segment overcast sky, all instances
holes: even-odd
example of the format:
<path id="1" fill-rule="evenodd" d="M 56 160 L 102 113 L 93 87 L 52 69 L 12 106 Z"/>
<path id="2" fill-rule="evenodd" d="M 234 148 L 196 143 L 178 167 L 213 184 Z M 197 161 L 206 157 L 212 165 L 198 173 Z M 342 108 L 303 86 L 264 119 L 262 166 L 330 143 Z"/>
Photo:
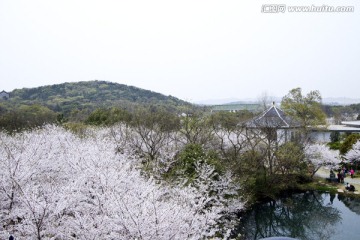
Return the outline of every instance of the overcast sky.
<path id="1" fill-rule="evenodd" d="M 0 0 L 0 90 L 11 91 L 16 88 L 31 87 L 78 81 L 95 80 L 103 80 L 130 85 L 191 101 L 210 99 L 239 98 L 256 98 L 265 92 L 269 95 L 282 97 L 292 88 L 301 87 L 305 93 L 311 90 L 319 90 L 323 97 L 339 97 L 360 98 L 360 1 L 302 1 L 218 0 L 139 1 L 103 0 L 36 1 Z M 349 13 L 261 13 L 262 5 L 270 3 L 305 6 L 307 5 L 354 6 L 355 12 Z"/>

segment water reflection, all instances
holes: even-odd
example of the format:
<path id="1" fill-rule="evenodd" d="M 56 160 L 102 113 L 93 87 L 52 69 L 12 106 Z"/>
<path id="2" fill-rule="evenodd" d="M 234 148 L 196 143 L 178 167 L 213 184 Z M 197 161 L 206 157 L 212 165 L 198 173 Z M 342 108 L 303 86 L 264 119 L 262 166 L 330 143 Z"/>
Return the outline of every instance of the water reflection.
<path id="1" fill-rule="evenodd" d="M 245 236 L 245 239 L 257 239 L 274 236 L 286 236 L 305 240 L 322 239 L 330 239 L 335 233 L 336 229 L 334 225 L 338 224 L 342 219 L 340 210 L 333 205 L 336 195 L 323 194 L 316 192 L 307 192 L 305 193 L 292 195 L 291 198 L 285 198 L 265 203 L 254 208 L 242 221 L 244 225 L 242 231 Z"/>
<path id="2" fill-rule="evenodd" d="M 346 207 L 350 210 L 358 215 L 360 215 L 360 200 L 356 198 L 348 197 L 347 197 L 344 195 L 338 195 L 338 197 L 339 201 L 343 202 Z"/>

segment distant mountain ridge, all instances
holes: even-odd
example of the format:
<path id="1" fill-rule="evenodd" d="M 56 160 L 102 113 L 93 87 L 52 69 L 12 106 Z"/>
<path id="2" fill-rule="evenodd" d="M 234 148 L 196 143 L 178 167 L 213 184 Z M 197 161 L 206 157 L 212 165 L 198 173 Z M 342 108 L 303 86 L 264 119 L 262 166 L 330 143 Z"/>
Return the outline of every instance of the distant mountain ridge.
<path id="1" fill-rule="evenodd" d="M 349 98 L 343 97 L 332 98 L 328 97 L 330 98 L 325 98 L 323 99 L 323 103 L 331 105 L 345 105 L 358 104 L 360 103 L 360 99 Z"/>
<path id="2" fill-rule="evenodd" d="M 226 105 L 245 104 L 254 104 L 259 102 L 259 99 L 253 98 L 240 99 L 234 98 L 230 98 L 226 99 L 210 99 L 196 102 L 198 103 L 196 104 L 207 105 Z M 322 102 L 325 104 L 330 105 L 347 105 L 356 104 L 360 103 L 360 99 L 341 97 L 333 98 L 328 97 L 324 98 L 323 98 Z M 283 98 L 277 97 L 271 97 L 276 103 L 280 103 L 282 99 Z"/>
<path id="3" fill-rule="evenodd" d="M 112 107 L 116 106 L 120 107 L 129 107 L 135 105 L 150 105 L 152 104 L 166 107 L 167 108 L 175 109 L 182 106 L 190 106 L 191 104 L 172 96 L 166 96 L 156 92 L 122 84 L 105 81 L 93 80 L 95 81 L 68 82 L 60 84 L 50 85 L 33 88 L 16 89 L 10 92 L 10 96 L 9 103 L 16 104 L 39 104 L 44 105 L 57 112 L 68 112 L 76 108 L 81 110 L 85 108 L 94 109 L 100 107 Z"/>

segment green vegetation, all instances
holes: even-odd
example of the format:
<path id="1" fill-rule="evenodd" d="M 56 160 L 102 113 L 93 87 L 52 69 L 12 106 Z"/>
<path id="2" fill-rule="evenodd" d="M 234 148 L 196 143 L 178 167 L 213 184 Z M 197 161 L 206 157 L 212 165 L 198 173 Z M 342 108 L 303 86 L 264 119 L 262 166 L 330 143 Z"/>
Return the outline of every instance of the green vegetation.
<path id="1" fill-rule="evenodd" d="M 331 132 L 330 137 L 331 143 L 334 143 L 340 141 L 340 133 L 338 132 Z"/>
<path id="2" fill-rule="evenodd" d="M 178 155 L 175 163 L 165 175 L 166 178 L 172 180 L 177 180 L 184 177 L 190 182 L 197 178 L 197 165 L 206 164 L 214 167 L 216 173 L 220 175 L 224 172 L 224 169 L 220 162 L 219 156 L 217 155 L 215 151 L 210 151 L 206 152 L 201 145 L 197 144 L 187 144 L 184 148 Z"/>
<path id="3" fill-rule="evenodd" d="M 309 182 L 300 186 L 300 190 L 309 191 L 317 191 L 335 193 L 333 194 L 338 193 L 337 190 L 338 188 L 337 183 L 329 183 L 324 180 L 325 179 L 316 178 L 315 181 Z"/>
<path id="4" fill-rule="evenodd" d="M 360 134 L 356 133 L 351 133 L 341 134 L 337 132 L 332 132 L 330 138 L 331 138 L 331 142 L 327 144 L 331 149 L 338 150 L 339 150 L 341 155 L 345 155 L 360 138 Z"/>
<path id="5" fill-rule="evenodd" d="M 247 152 L 241 155 L 240 158 L 239 164 L 236 169 L 234 169 L 240 180 L 244 189 L 255 197 L 255 199 L 264 198 L 275 198 L 284 191 L 300 188 L 301 184 L 307 183 L 311 181 L 310 175 L 307 171 L 308 166 L 305 161 L 303 151 L 296 143 L 289 142 L 279 146 L 279 148 L 271 150 L 271 155 L 270 159 L 267 152 L 262 152 L 262 147 L 256 150 Z M 273 161 L 273 169 L 268 168 L 270 160 Z"/>
<path id="6" fill-rule="evenodd" d="M 140 107 L 162 109 L 163 112 L 178 113 L 186 112 L 195 107 L 191 104 L 171 96 L 167 96 L 154 92 L 126 85 L 102 81 L 88 81 L 84 82 L 66 83 L 27 89 L 16 89 L 10 93 L 10 100 L 0 102 L 0 128 L 11 132 L 43 125 L 47 123 L 78 123 L 83 122 L 90 125 L 103 126 L 111 125 L 117 122 L 126 121 L 130 121 L 130 114 Z"/>
<path id="7" fill-rule="evenodd" d="M 351 135 L 346 135 L 346 136 L 343 141 L 342 141 L 339 149 L 341 154 L 343 155 L 347 153 L 358 140 L 360 140 L 360 134 L 349 134 Z"/>
<path id="8" fill-rule="evenodd" d="M 105 126 L 115 128 L 121 133 L 119 139 L 119 152 L 127 146 L 131 146 L 133 153 L 138 155 L 142 162 L 144 172 L 159 178 L 164 177 L 169 180 L 185 179 L 190 183 L 197 178 L 196 168 L 204 164 L 214 168 L 217 178 L 230 171 L 232 177 L 247 193 L 255 198 L 269 197 L 273 198 L 278 194 L 289 189 L 297 189 L 302 184 L 311 181 L 309 171 L 311 167 L 305 158 L 303 143 L 296 139 L 285 142 L 279 140 L 273 126 L 251 129 L 246 128 L 246 122 L 256 115 L 247 109 L 235 112 L 220 111 L 211 113 L 206 109 L 193 106 L 176 98 L 124 85 L 99 81 L 68 83 L 31 89 L 13 90 L 10 100 L 2 102 L 0 106 L 0 127 L 10 132 L 40 126 L 47 123 L 59 124 L 85 138 L 88 127 Z M 305 96 L 301 95 L 301 88 L 291 90 L 283 99 L 282 105 L 285 111 L 299 122 L 306 132 L 306 127 L 323 124 L 325 116 L 320 105 L 321 97 L 318 91 L 314 91 Z M 344 139 L 334 133 L 332 147 L 347 151 L 358 137 L 350 135 Z"/>
<path id="9" fill-rule="evenodd" d="M 352 104 L 350 105 L 344 105 L 346 106 L 338 105 L 323 105 L 322 107 L 327 116 L 333 118 L 335 122 L 335 124 L 341 124 L 341 121 L 343 121 L 347 118 L 343 118 L 346 117 L 357 115 L 357 120 L 360 120 L 360 104 Z"/>
<path id="10" fill-rule="evenodd" d="M 305 96 L 302 95 L 301 88 L 295 88 L 290 91 L 287 95 L 282 98 L 281 107 L 284 112 L 298 121 L 303 128 L 320 126 L 321 125 L 325 125 L 326 121 L 325 122 L 326 116 L 322 109 L 321 104 L 322 99 L 319 91 L 311 91 Z"/>
<path id="11" fill-rule="evenodd" d="M 26 129 L 44 125 L 44 124 L 49 123 L 53 123 L 57 122 L 57 114 L 53 111 L 46 107 L 36 104 L 32 105 L 21 105 L 17 108 L 13 109 L 6 109 L 6 107 L 1 108 L 2 110 L 0 114 L 0 128 L 7 131 L 11 133 L 12 132 Z"/>
<path id="12" fill-rule="evenodd" d="M 123 109 L 113 107 L 113 108 L 108 109 L 100 108 L 95 110 L 91 113 L 90 114 L 85 121 L 86 124 L 98 126 L 108 126 L 113 125 L 118 122 L 130 122 L 131 118 L 131 116 L 129 112 Z"/>
<path id="13" fill-rule="evenodd" d="M 98 108 L 102 108 L 119 107 L 127 109 L 131 109 L 135 105 L 145 105 L 149 106 L 153 105 L 162 106 L 170 111 L 177 111 L 184 107 L 189 107 L 191 104 L 171 96 L 167 96 L 154 92 L 127 85 L 103 81 L 86 81 L 82 82 L 65 83 L 54 85 L 44 86 L 36 88 L 26 89 L 16 89 L 10 93 L 11 98 L 6 102 L 11 106 L 26 105 L 39 104 L 47 107 L 55 112 L 62 112 L 67 118 L 74 109 L 80 110 L 87 109 L 92 111 Z"/>

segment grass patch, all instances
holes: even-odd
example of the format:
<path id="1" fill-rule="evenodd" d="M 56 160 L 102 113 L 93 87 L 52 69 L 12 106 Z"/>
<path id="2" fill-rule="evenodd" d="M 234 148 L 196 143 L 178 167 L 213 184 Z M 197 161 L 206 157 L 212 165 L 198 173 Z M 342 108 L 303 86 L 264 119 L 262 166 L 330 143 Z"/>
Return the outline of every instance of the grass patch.
<path id="1" fill-rule="evenodd" d="M 325 180 L 326 179 L 318 178 L 314 178 L 314 181 L 307 183 L 302 184 L 299 186 L 301 190 L 307 191 L 308 190 L 320 191 L 325 192 L 337 193 L 337 189 L 339 188 L 339 184 L 335 183 L 330 183 Z"/>

